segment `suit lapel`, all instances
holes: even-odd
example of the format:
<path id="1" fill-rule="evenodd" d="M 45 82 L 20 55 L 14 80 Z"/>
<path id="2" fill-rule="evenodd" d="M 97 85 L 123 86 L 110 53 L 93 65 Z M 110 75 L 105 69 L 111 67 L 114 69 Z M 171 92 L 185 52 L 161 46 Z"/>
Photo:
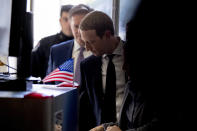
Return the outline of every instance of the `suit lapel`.
<path id="1" fill-rule="evenodd" d="M 69 42 L 69 46 L 66 48 L 68 48 L 66 53 L 65 51 L 65 61 L 68 59 L 72 58 L 72 52 L 74 44 L 74 42 L 73 40 L 70 44 Z"/>
<path id="2" fill-rule="evenodd" d="M 91 77 L 92 76 L 91 80 L 92 84 L 92 89 L 89 90 L 92 90 L 92 96 L 91 96 L 93 99 L 94 100 L 92 104 L 94 105 L 94 108 L 95 116 L 97 120 L 97 125 L 101 124 L 101 107 L 103 100 L 103 95 L 104 97 L 102 86 L 102 79 L 101 68 L 102 64 L 101 57 L 95 57 L 94 62 L 92 59 L 91 64 L 92 62 L 91 67 L 93 69 L 91 75 L 92 73 Z"/>
<path id="3" fill-rule="evenodd" d="M 121 114 L 119 122 L 121 119 L 125 119 L 124 118 L 125 117 L 121 115 L 123 114 L 125 109 L 124 110 L 125 106 L 123 105 L 125 105 L 127 98 L 129 94 L 129 91 L 127 86 L 124 93 L 124 96 L 121 109 L 120 114 Z M 123 118 L 122 118 L 122 117 L 123 117 Z"/>
<path id="4" fill-rule="evenodd" d="M 103 99 L 102 99 L 104 95 L 103 91 L 102 82 L 102 73 L 101 75 L 102 69 L 101 68 L 102 64 L 101 57 L 99 57 L 95 63 L 98 63 L 94 65 L 96 66 L 95 70 L 95 83 L 96 81 L 95 88 L 96 86 L 95 91 L 96 93 L 97 91 L 96 96 L 98 100 L 99 104 L 100 105 Z"/>
<path id="5" fill-rule="evenodd" d="M 55 56 L 58 58 L 56 59 L 57 61 L 56 65 L 57 67 L 62 64 L 67 60 L 71 58 L 72 58 L 72 53 L 74 42 L 75 41 L 71 41 L 71 42 L 66 44 L 62 46 L 60 50 L 58 50 L 57 54 L 59 55 Z"/>

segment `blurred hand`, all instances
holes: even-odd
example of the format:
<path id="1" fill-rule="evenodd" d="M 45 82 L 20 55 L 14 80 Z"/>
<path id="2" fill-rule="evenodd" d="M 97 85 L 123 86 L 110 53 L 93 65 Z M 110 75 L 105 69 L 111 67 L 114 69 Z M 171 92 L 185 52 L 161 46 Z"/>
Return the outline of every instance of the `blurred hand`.
<path id="1" fill-rule="evenodd" d="M 102 125 L 101 125 L 99 126 L 98 126 L 90 130 L 91 131 L 104 131 L 104 129 Z"/>
<path id="2" fill-rule="evenodd" d="M 107 130 L 105 131 L 121 131 L 121 130 L 118 126 L 114 125 L 115 126 L 111 126 L 107 127 Z"/>
<path id="3" fill-rule="evenodd" d="M 4 66 L 5 65 L 0 59 L 0 66 Z"/>

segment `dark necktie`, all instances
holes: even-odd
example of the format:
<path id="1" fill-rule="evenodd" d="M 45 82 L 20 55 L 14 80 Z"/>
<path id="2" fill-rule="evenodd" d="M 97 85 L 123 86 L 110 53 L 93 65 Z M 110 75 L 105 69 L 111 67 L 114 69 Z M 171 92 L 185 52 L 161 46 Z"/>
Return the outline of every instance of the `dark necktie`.
<path id="1" fill-rule="evenodd" d="M 80 64 L 81 62 L 84 58 L 83 51 L 86 49 L 84 47 L 80 47 L 80 50 L 76 64 L 75 74 L 74 77 L 74 81 L 78 83 L 79 85 L 80 83 Z"/>
<path id="2" fill-rule="evenodd" d="M 112 61 L 112 59 L 114 55 L 108 55 L 109 61 L 107 69 L 106 84 L 104 99 L 104 102 L 102 112 L 102 122 L 116 122 L 116 78 L 115 67 Z"/>

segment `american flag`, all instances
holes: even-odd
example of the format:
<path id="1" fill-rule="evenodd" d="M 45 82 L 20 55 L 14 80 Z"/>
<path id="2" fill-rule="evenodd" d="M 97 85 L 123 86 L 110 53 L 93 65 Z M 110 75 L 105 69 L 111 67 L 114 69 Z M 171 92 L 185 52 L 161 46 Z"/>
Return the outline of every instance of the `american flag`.
<path id="1" fill-rule="evenodd" d="M 73 59 L 69 59 L 52 72 L 48 75 L 42 80 L 45 84 L 47 82 L 58 81 L 72 83 L 73 83 L 73 69 L 74 61 Z"/>

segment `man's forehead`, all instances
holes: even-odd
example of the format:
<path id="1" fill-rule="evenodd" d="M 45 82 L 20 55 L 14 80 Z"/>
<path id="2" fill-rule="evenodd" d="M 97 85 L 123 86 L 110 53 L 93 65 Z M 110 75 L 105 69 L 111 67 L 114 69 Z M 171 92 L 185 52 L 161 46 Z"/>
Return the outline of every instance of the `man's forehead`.
<path id="1" fill-rule="evenodd" d="M 65 11 L 61 13 L 63 14 L 61 15 L 68 15 L 69 13 Z"/>

